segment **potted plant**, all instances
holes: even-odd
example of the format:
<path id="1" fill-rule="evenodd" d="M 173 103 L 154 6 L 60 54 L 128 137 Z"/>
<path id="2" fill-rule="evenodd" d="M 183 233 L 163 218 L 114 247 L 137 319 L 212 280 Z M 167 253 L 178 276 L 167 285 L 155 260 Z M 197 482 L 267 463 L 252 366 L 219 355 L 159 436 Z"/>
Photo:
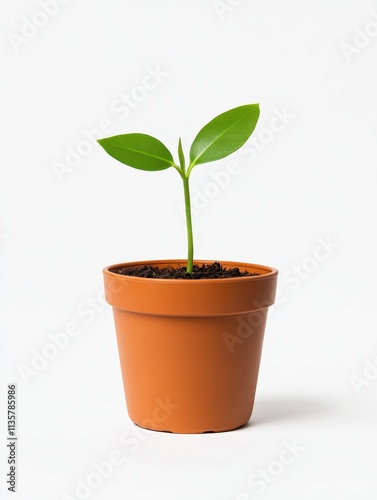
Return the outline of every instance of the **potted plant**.
<path id="1" fill-rule="evenodd" d="M 181 433 L 217 432 L 234 429 L 247 423 L 252 413 L 268 306 L 274 303 L 277 278 L 277 270 L 268 266 L 235 262 L 194 261 L 194 251 L 189 184 L 190 175 L 197 165 L 221 159 L 239 149 L 253 132 L 259 117 L 259 104 L 251 104 L 237 107 L 219 115 L 200 130 L 192 143 L 187 165 L 180 138 L 178 144 L 178 164 L 164 144 L 152 136 L 139 133 L 131 133 L 102 139 L 98 141 L 108 154 L 125 165 L 141 170 L 156 171 L 174 168 L 182 180 L 185 200 L 188 248 L 187 260 L 167 260 L 132 262 L 113 265 L 103 269 L 106 299 L 113 309 L 125 394 L 129 416 L 133 422 L 145 428 Z"/>

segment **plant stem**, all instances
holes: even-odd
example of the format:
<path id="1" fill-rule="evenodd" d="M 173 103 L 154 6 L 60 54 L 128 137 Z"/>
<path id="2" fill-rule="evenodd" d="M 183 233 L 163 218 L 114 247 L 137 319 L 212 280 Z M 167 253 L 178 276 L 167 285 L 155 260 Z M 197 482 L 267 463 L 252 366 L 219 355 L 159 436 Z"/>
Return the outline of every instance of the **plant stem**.
<path id="1" fill-rule="evenodd" d="M 184 188 L 185 206 L 186 220 L 187 232 L 188 248 L 187 269 L 186 269 L 189 274 L 192 272 L 193 260 L 193 252 L 194 248 L 193 241 L 192 220 L 191 215 L 191 206 L 189 184 L 189 179 L 187 175 L 182 175 L 183 184 Z"/>

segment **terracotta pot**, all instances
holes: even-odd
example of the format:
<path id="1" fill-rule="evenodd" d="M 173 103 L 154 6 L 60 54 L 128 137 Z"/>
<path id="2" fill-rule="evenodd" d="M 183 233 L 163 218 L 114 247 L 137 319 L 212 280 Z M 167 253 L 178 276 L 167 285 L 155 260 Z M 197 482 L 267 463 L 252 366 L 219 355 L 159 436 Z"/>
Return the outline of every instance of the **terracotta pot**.
<path id="1" fill-rule="evenodd" d="M 227 267 L 238 267 L 242 270 L 259 273 L 259 276 L 235 278 L 194 280 L 153 279 L 124 276 L 110 271 L 118 267 L 151 264 L 161 267 L 185 265 L 185 260 L 163 260 L 125 263 L 107 267 L 104 272 L 106 299 L 113 308 L 124 387 L 129 416 L 133 422 L 144 428 L 179 433 L 219 432 L 234 429 L 247 423 L 252 413 L 268 307 L 274 303 L 278 270 L 266 266 L 234 262 L 220 262 Z M 212 261 L 195 261 L 196 265 Z"/>

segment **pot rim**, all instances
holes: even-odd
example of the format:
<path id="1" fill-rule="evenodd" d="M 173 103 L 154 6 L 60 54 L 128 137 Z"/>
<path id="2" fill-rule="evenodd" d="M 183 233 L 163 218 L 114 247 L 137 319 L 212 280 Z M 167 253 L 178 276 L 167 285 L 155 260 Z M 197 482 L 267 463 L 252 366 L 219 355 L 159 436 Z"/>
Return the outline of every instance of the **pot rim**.
<path id="1" fill-rule="evenodd" d="M 226 267 L 236 267 L 252 270 L 255 272 L 262 271 L 262 274 L 255 276 L 249 276 L 226 278 L 211 278 L 194 280 L 186 279 L 175 279 L 151 278 L 123 275 L 112 272 L 112 270 L 121 267 L 133 267 L 143 265 L 173 264 L 178 265 L 184 264 L 188 261 L 185 259 L 159 259 L 155 260 L 149 260 L 126 262 L 107 266 L 103 269 L 103 273 L 112 277 L 116 276 L 118 279 L 122 279 L 147 283 L 160 283 L 183 284 L 191 286 L 201 283 L 238 283 L 248 281 L 258 281 L 271 278 L 279 274 L 277 269 L 266 265 L 233 261 L 217 260 L 211 260 L 195 259 L 193 264 L 210 264 L 218 262 Z"/>

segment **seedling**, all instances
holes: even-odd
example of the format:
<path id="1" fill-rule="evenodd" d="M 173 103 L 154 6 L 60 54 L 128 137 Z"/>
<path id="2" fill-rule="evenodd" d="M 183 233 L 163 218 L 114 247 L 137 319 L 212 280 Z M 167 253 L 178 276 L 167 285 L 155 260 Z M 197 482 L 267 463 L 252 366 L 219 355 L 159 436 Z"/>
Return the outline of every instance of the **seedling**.
<path id="1" fill-rule="evenodd" d="M 189 180 L 193 168 L 197 165 L 219 160 L 226 157 L 243 146 L 254 130 L 260 113 L 258 104 L 250 104 L 234 108 L 217 116 L 200 130 L 192 143 L 189 154 L 190 161 L 187 167 L 180 137 L 178 143 L 178 154 L 179 164 L 176 164 L 171 153 L 163 143 L 150 135 L 138 133 L 124 134 L 97 140 L 109 155 L 124 164 L 140 170 L 151 171 L 164 170 L 171 167 L 177 170 L 183 182 L 185 205 L 188 244 L 187 273 L 192 273 L 194 251 Z"/>

